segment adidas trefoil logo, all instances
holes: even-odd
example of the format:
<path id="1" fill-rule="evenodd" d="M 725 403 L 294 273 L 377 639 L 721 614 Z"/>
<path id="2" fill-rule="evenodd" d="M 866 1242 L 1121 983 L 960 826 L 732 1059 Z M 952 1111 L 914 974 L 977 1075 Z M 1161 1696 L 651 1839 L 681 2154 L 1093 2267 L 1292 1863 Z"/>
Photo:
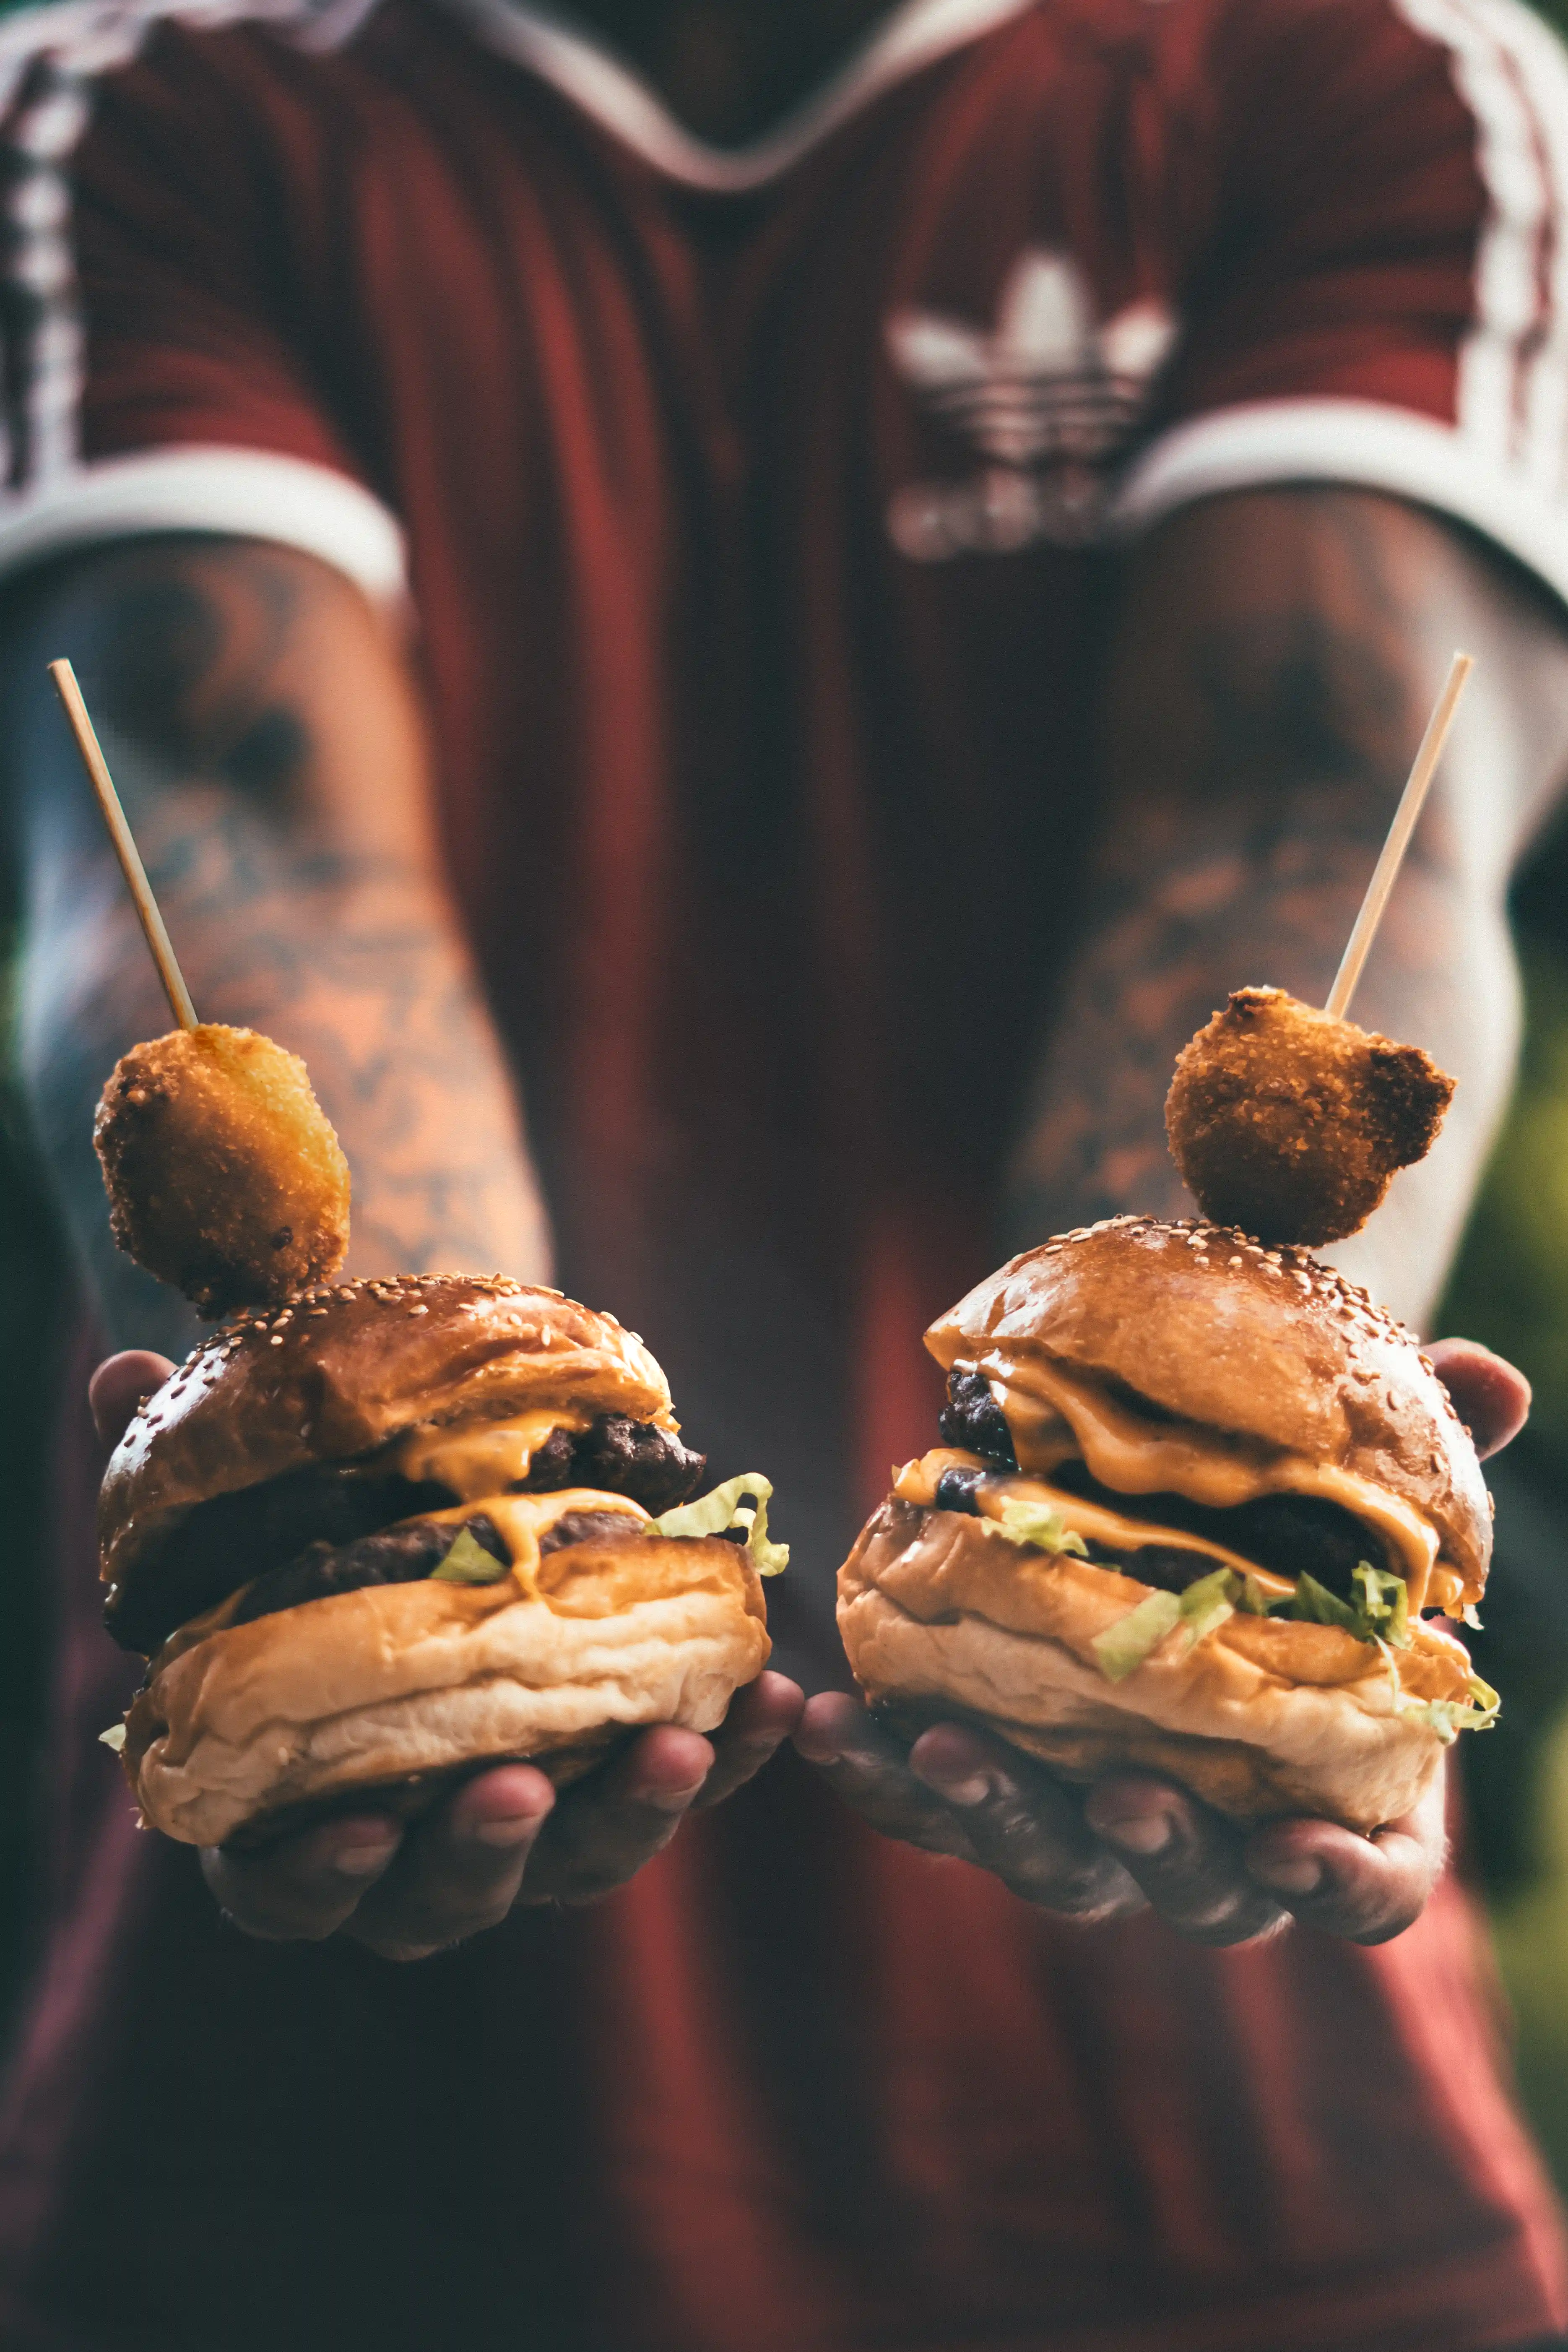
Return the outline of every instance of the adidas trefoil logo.
<path id="1" fill-rule="evenodd" d="M 924 481 L 901 488 L 889 502 L 887 522 L 895 546 L 912 560 L 932 562 L 969 552 L 1011 553 L 1040 542 L 1081 546 L 1097 537 L 1103 520 L 1109 462 L 1130 438 L 1177 333 L 1177 321 L 1163 303 L 1142 300 L 1099 324 L 1084 273 L 1068 254 L 1032 249 L 1022 255 L 1004 282 L 994 330 L 988 333 L 955 318 L 911 308 L 894 312 L 886 324 L 887 345 L 895 368 L 987 463 L 979 476 L 962 482 Z"/>

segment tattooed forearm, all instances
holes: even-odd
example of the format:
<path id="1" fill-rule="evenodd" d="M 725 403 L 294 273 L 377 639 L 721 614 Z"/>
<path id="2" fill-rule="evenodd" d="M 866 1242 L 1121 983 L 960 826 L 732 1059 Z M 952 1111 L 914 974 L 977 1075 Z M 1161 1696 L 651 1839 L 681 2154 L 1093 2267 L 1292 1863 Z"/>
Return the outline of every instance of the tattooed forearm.
<path id="1" fill-rule="evenodd" d="M 1064 996 L 1037 1068 L 1012 1172 L 1008 1243 L 1018 1247 L 1061 1225 L 1131 1208 L 1192 1213 L 1164 1143 L 1162 1107 L 1176 1051 L 1237 985 L 1268 981 L 1316 1003 L 1326 994 L 1450 647 L 1466 641 L 1483 654 L 1483 669 L 1353 1010 L 1363 1023 L 1426 1045 L 1462 1082 L 1446 1133 L 1424 1171 L 1403 1177 L 1369 1237 L 1337 1253 L 1412 1318 L 1422 1315 L 1440 1281 L 1509 1081 L 1518 1018 L 1503 902 L 1510 866 L 1568 758 L 1563 716 L 1568 663 L 1560 625 L 1442 526 L 1379 498 L 1339 491 L 1268 493 L 1222 500 L 1181 518 L 1132 566 L 1107 684 L 1100 836 L 1094 898 Z"/>
<path id="2" fill-rule="evenodd" d="M 38 1125 L 72 1228 L 117 1340 L 150 1345 L 180 1338 L 188 1323 L 179 1304 L 113 1251 L 90 1137 L 92 1108 L 109 1067 L 131 1042 L 167 1028 L 170 1019 L 57 714 L 37 687 L 44 651 L 71 650 L 88 685 L 142 852 L 202 1016 L 261 1028 L 302 1055 L 350 1159 L 354 1192 L 352 1265 L 357 1271 L 474 1266 L 543 1274 L 548 1246 L 505 1071 L 438 878 L 416 714 L 397 663 L 355 592 L 305 559 L 247 545 L 193 541 L 137 549 L 94 563 L 63 585 L 42 615 L 11 633 L 13 751 L 29 885 L 22 1007 L 22 1056 Z"/>

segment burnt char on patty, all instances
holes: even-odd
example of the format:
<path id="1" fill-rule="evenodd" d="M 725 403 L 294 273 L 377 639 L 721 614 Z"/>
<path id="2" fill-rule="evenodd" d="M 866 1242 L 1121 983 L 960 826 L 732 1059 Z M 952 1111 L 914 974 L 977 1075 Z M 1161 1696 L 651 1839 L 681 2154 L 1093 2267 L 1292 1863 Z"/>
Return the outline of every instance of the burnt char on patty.
<path id="1" fill-rule="evenodd" d="M 446 1508 L 459 1498 L 439 1483 L 408 1481 L 393 1469 L 361 1461 L 316 1464 L 238 1492 L 214 1496 L 193 1510 L 157 1555 L 109 1592 L 104 1610 L 105 1627 L 121 1646 L 150 1655 L 181 1625 L 219 1604 L 239 1587 L 296 1564 L 307 1545 L 336 1551 L 425 1511 Z M 656 1425 L 605 1412 L 583 1433 L 556 1430 L 536 1453 L 516 1491 L 546 1492 L 578 1485 L 625 1495 L 656 1516 L 689 1496 L 701 1479 L 707 1458 Z"/>
<path id="2" fill-rule="evenodd" d="M 588 1431 L 578 1434 L 558 1428 L 533 1455 L 519 1491 L 554 1491 L 571 1486 L 628 1496 L 655 1517 L 689 1498 L 706 1468 L 706 1456 L 684 1446 L 670 1432 L 616 1414 L 599 1415 Z"/>
<path id="3" fill-rule="evenodd" d="M 1010 1429 L 987 1380 L 980 1372 L 953 1370 L 949 1377 L 949 1401 L 939 1415 L 938 1428 L 944 1444 L 954 1448 L 980 1454 L 999 1465 L 1015 1470 L 1017 1466 Z"/>

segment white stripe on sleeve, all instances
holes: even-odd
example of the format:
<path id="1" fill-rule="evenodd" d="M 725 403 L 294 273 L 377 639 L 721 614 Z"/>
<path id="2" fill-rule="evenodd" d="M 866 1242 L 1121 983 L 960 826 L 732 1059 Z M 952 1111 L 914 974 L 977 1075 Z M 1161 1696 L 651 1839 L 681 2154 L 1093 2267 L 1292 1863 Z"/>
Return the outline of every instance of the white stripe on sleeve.
<path id="1" fill-rule="evenodd" d="M 74 549 L 140 536 L 195 532 L 257 539 L 311 554 L 353 580 L 374 602 L 396 609 L 405 593 L 405 538 L 395 517 L 372 493 L 342 473 L 295 457 L 239 447 L 186 446 L 156 449 L 73 468 L 33 492 L 0 499 L 0 577 Z"/>

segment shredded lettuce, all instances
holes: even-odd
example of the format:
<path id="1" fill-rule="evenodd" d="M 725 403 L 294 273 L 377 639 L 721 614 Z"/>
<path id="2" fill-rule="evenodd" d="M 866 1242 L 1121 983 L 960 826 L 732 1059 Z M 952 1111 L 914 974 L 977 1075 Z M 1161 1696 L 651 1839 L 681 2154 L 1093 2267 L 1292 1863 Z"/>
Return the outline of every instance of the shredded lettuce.
<path id="1" fill-rule="evenodd" d="M 1243 1580 L 1224 1568 L 1196 1580 L 1179 1594 L 1160 1591 L 1150 1593 L 1126 1615 L 1093 1640 L 1091 1646 L 1104 1675 L 1118 1683 L 1141 1666 L 1171 1632 L 1181 1625 L 1190 1650 L 1235 1613 Z"/>
<path id="2" fill-rule="evenodd" d="M 1279 1612 L 1297 1621 L 1331 1624 L 1381 1646 L 1409 1647 L 1407 1588 L 1402 1579 L 1362 1562 L 1352 1575 L 1357 1597 L 1352 1603 L 1342 1600 L 1309 1574 L 1300 1574 L 1293 1594 L 1268 1595 L 1255 1576 L 1221 1568 L 1197 1580 L 1178 1595 L 1156 1591 L 1091 1643 L 1103 1670 L 1115 1682 L 1136 1669 L 1178 1622 L 1185 1625 L 1189 1650 L 1237 1611 L 1260 1618 Z"/>
<path id="3" fill-rule="evenodd" d="M 1407 1588 L 1403 1579 L 1361 1561 L 1352 1573 L 1355 1600 L 1344 1601 L 1305 1571 L 1298 1577 L 1295 1593 L 1285 1612 L 1294 1620 L 1338 1626 L 1363 1641 L 1383 1641 L 1398 1649 L 1410 1647 Z"/>
<path id="4" fill-rule="evenodd" d="M 1396 1663 L 1385 1643 L 1380 1643 L 1394 1686 L 1395 1714 L 1405 1719 L 1423 1723 L 1449 1745 L 1461 1730 L 1481 1730 L 1493 1727 L 1500 1712 L 1501 1701 L 1497 1691 L 1473 1670 L 1468 1677 L 1468 1700 L 1423 1700 L 1404 1692 L 1400 1685 Z"/>
<path id="5" fill-rule="evenodd" d="M 1120 1683 L 1144 1663 L 1183 1617 L 1181 1595 L 1161 1591 L 1152 1591 L 1127 1614 L 1093 1639 L 1091 1645 L 1103 1675 L 1113 1683 Z"/>
<path id="6" fill-rule="evenodd" d="M 986 1518 L 985 1523 L 1016 1543 L 1033 1545 L 1053 1554 L 1069 1553 L 1087 1559 L 1089 1550 L 1082 1536 L 1067 1528 L 1060 1511 L 1047 1505 L 1017 1497 L 1005 1499 L 998 1517 Z"/>
<path id="7" fill-rule="evenodd" d="M 1358 1563 L 1352 1575 L 1352 1588 L 1359 1593 L 1358 1614 L 1395 1649 L 1410 1647 L 1407 1587 L 1405 1579 L 1364 1562 Z"/>
<path id="8" fill-rule="evenodd" d="M 99 1735 L 99 1742 L 117 1754 L 123 1750 L 127 1734 L 126 1725 L 122 1722 L 112 1726 Z"/>
<path id="9" fill-rule="evenodd" d="M 748 1529 L 746 1549 L 759 1575 L 769 1576 L 783 1572 L 789 1560 L 789 1547 L 768 1539 L 767 1507 L 773 1491 L 772 1483 L 759 1474 L 743 1473 L 727 1481 L 704 1496 L 668 1511 L 650 1521 L 653 1531 L 667 1538 L 691 1538 L 722 1535 L 734 1526 Z M 742 1498 L 754 1496 L 754 1504 Z"/>
<path id="10" fill-rule="evenodd" d="M 1310 1574 L 1304 1571 L 1298 1576 L 1294 1595 L 1286 1612 L 1296 1621 L 1332 1625 L 1353 1633 L 1357 1633 L 1357 1613 L 1351 1604 L 1340 1599 Z"/>
<path id="11" fill-rule="evenodd" d="M 1395 1712 L 1405 1719 L 1425 1723 L 1447 1743 L 1461 1730 L 1489 1728 L 1501 1710 L 1499 1696 L 1479 1675 L 1468 1675 L 1468 1699 L 1424 1701 L 1402 1691 L 1394 1650 L 1411 1647 L 1407 1588 L 1403 1579 L 1363 1562 L 1352 1572 L 1356 1601 L 1345 1602 L 1306 1572 L 1300 1575 L 1294 1594 L 1268 1595 L 1256 1578 L 1222 1568 L 1196 1580 L 1179 1595 L 1156 1590 L 1090 1644 L 1106 1678 L 1119 1683 L 1142 1664 L 1178 1625 L 1184 1627 L 1189 1651 L 1237 1611 L 1261 1618 L 1281 1612 L 1297 1621 L 1331 1624 L 1375 1645 L 1384 1655 L 1393 1683 Z"/>
<path id="12" fill-rule="evenodd" d="M 1223 1568 L 1190 1584 L 1179 1597 L 1181 1615 L 1187 1633 L 1187 1645 L 1189 1650 L 1235 1613 L 1235 1587 L 1239 1581 L 1233 1572 Z"/>
<path id="13" fill-rule="evenodd" d="M 500 1580 L 510 1573 L 510 1563 L 498 1559 L 477 1540 L 468 1527 L 463 1526 L 439 1565 L 432 1571 L 432 1580 L 468 1585 L 486 1585 Z"/>

